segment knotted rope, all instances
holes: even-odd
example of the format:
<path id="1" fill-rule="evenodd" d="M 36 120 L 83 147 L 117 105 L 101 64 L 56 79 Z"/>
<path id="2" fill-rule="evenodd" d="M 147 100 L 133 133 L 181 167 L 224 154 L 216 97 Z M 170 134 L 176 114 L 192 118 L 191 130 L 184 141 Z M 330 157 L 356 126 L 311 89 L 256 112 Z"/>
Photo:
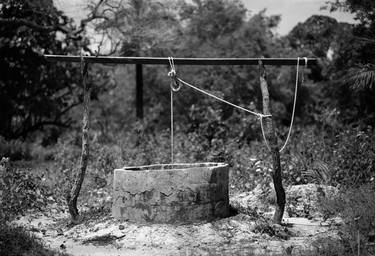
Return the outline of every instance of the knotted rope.
<path id="1" fill-rule="evenodd" d="M 288 131 L 287 137 L 283 145 L 279 151 L 280 152 L 282 152 L 286 147 L 290 138 L 290 137 L 292 130 L 295 114 L 296 103 L 297 97 L 298 87 L 299 73 L 300 59 L 298 56 L 297 60 L 296 73 L 295 87 L 294 94 L 293 106 L 291 120 Z M 266 146 L 270 152 L 271 150 L 271 149 L 267 140 L 267 138 L 266 138 L 262 119 L 260 119 L 262 135 L 266 145 Z M 305 61 L 305 69 L 307 66 L 308 59 L 307 57 L 303 57 L 303 58 Z M 301 81 L 301 85 L 303 84 L 304 80 L 304 72 L 302 72 Z"/>
<path id="2" fill-rule="evenodd" d="M 172 80 L 170 85 L 171 91 L 171 95 L 170 99 L 171 103 L 171 160 L 173 164 L 174 158 L 173 152 L 174 146 L 173 136 L 174 138 L 173 129 L 173 93 L 178 91 L 182 88 L 181 84 L 185 85 L 199 92 L 215 99 L 236 108 L 251 114 L 257 116 L 260 122 L 262 133 L 263 138 L 268 149 L 271 151 L 270 147 L 266 138 L 263 125 L 263 118 L 272 117 L 271 113 L 267 115 L 253 111 L 230 102 L 219 97 L 206 91 L 195 86 L 185 81 L 178 77 L 176 71 L 174 63 L 173 57 L 168 57 L 170 67 L 170 71 L 168 72 L 168 76 L 170 76 Z M 294 98 L 292 116 L 286 141 L 280 150 L 280 152 L 284 150 L 289 140 L 291 134 L 295 113 L 298 85 L 298 76 L 299 72 L 300 58 L 297 58 L 297 65 L 296 78 Z M 305 62 L 305 67 L 307 67 L 307 63 L 308 59 L 304 56 Z M 303 83 L 304 78 L 302 73 L 301 83 Z"/>

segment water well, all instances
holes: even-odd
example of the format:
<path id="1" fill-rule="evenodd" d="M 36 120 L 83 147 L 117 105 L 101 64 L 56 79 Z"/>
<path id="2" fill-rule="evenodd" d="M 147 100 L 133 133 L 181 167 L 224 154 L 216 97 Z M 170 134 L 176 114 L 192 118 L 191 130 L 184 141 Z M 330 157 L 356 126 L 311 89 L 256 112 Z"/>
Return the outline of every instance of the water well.
<path id="1" fill-rule="evenodd" d="M 141 223 L 151 222 L 156 223 L 164 223 L 191 222 L 205 220 L 211 220 L 220 217 L 228 217 L 229 211 L 228 182 L 229 178 L 227 165 L 222 163 L 196 163 L 192 164 L 163 164 L 129 167 L 114 170 L 113 197 L 113 202 L 112 213 L 115 218 L 130 221 Z"/>

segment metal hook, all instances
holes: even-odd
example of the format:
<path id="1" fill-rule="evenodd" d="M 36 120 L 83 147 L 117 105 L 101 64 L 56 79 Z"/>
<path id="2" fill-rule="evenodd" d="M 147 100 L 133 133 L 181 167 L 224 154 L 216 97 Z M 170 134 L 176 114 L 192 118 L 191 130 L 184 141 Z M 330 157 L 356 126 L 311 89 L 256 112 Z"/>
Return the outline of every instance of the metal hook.
<path id="1" fill-rule="evenodd" d="M 171 77 L 172 80 L 170 84 L 171 89 L 175 92 L 179 91 L 180 90 L 182 86 L 179 82 L 177 76 L 177 75 L 174 64 L 173 57 L 168 57 L 169 62 L 171 70 L 168 72 L 168 76 Z"/>

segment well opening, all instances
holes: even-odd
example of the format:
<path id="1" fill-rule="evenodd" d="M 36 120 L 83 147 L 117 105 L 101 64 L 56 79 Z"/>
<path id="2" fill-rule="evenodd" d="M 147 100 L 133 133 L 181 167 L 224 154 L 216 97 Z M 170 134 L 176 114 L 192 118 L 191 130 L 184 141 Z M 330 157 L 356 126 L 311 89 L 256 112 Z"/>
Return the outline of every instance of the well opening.
<path id="1" fill-rule="evenodd" d="M 228 188 L 229 176 L 228 165 L 221 163 L 216 163 L 208 162 L 202 163 L 160 164 L 141 166 L 126 167 L 114 170 L 113 205 L 112 212 L 114 217 L 128 221 L 139 222 L 169 223 L 184 222 L 182 223 L 214 219 L 229 216 L 229 203 Z"/>
<path id="2" fill-rule="evenodd" d="M 184 163 L 164 164 L 156 164 L 152 165 L 138 166 L 124 167 L 121 169 L 126 170 L 136 171 L 147 170 L 163 170 L 174 169 L 174 170 L 190 168 L 195 167 L 214 167 L 225 166 L 225 164 L 223 163 L 205 162 L 207 163 L 187 163 L 189 164 Z"/>

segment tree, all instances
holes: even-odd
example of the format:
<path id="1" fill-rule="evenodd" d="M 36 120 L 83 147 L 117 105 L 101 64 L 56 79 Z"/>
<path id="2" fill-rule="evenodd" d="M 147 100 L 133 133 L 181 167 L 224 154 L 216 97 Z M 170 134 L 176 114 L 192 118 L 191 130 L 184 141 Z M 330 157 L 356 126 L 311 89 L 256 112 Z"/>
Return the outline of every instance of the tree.
<path id="1" fill-rule="evenodd" d="M 83 20 L 78 28 L 72 26 L 71 20 L 55 8 L 50 0 L 25 1 L 17 0 L 7 0 L 0 5 L 0 24 L 7 24 L 0 27 L 0 67 L 2 71 L 0 79 L 0 113 L 3 121 L 0 125 L 0 134 L 8 138 L 26 137 L 29 133 L 43 128 L 47 125 L 69 127 L 74 120 L 66 114 L 76 106 L 84 102 L 84 109 L 81 162 L 77 174 L 76 180 L 67 196 L 67 202 L 73 222 L 77 222 L 79 215 L 77 208 L 77 201 L 85 174 L 88 156 L 88 124 L 90 96 L 94 99 L 109 86 L 114 83 L 107 71 L 97 67 L 93 68 L 95 75 L 90 80 L 86 79 L 88 69 L 85 64 L 82 84 L 79 83 L 81 77 L 76 66 L 65 63 L 47 62 L 42 54 L 59 54 L 66 55 L 70 53 L 77 54 L 83 49 L 88 49 L 88 40 L 82 36 L 87 22 L 97 18 L 96 9 L 90 14 L 88 18 Z"/>
<path id="2" fill-rule="evenodd" d="M 259 57 L 278 56 L 283 54 L 282 44 L 271 31 L 278 23 L 281 17 L 277 16 L 266 17 L 263 11 L 249 18 L 246 16 L 247 10 L 240 1 L 215 0 L 197 0 L 190 4 L 185 4 L 179 13 L 186 25 L 183 30 L 181 52 L 186 56 L 200 57 L 204 56 L 217 57 Z M 194 69 L 184 68 L 184 77 L 197 82 L 200 86 L 230 101 L 243 106 L 258 106 L 258 110 L 263 104 L 264 114 L 270 114 L 270 97 L 264 69 L 262 66 L 260 74 L 254 69 L 247 67 L 214 66 L 216 67 L 200 67 L 198 72 Z M 223 104 L 216 104 L 212 99 L 192 93 L 193 97 L 185 97 L 179 100 L 181 112 L 188 106 L 192 105 L 187 126 L 195 130 L 207 140 L 207 150 L 211 150 L 214 145 L 213 141 L 217 142 L 230 138 L 234 138 L 240 134 L 247 134 L 241 136 L 242 143 L 248 142 L 250 138 L 254 139 L 254 134 L 260 132 L 258 120 L 252 116 L 242 117 L 231 108 Z M 282 184 L 280 159 L 275 130 L 272 119 L 264 120 L 267 138 L 270 140 L 273 169 L 272 176 L 277 197 L 277 203 L 274 218 L 275 223 L 281 223 L 285 205 L 285 194 Z M 261 84 L 260 89 L 257 85 L 259 74 Z M 206 111 L 209 104 L 210 111 Z M 276 75 L 271 73 L 271 78 Z M 238 123 L 242 125 L 232 125 Z M 208 103 L 203 105 L 202 102 Z"/>
<path id="3" fill-rule="evenodd" d="M 350 52 L 355 54 L 351 54 L 350 58 L 343 61 L 349 63 L 345 68 L 346 73 L 340 81 L 349 92 L 357 110 L 356 116 L 358 116 L 368 124 L 372 124 L 375 119 L 375 104 L 373 100 L 375 96 L 375 10 L 375 2 L 370 0 L 337 0 L 329 3 L 328 7 L 333 11 L 342 10 L 350 12 L 354 14 L 356 19 L 359 23 L 354 26 L 352 31 L 353 37 L 352 41 L 356 47 L 353 49 L 352 45 L 347 45 L 345 53 Z"/>
<path id="4" fill-rule="evenodd" d="M 32 132 L 50 127 L 70 127 L 75 121 L 67 115 L 73 108 L 81 103 L 83 99 L 82 89 L 79 83 L 79 73 L 74 64 L 66 63 L 48 62 L 42 54 L 79 54 L 82 49 L 91 52 L 88 39 L 84 37 L 85 28 L 87 23 L 98 18 L 94 8 L 87 18 L 82 20 L 79 27 L 75 27 L 70 19 L 54 7 L 52 0 L 23 1 L 19 0 L 5 0 L 0 5 L 0 67 L 2 71 L 0 78 L 0 113 L 2 120 L 0 127 L 0 135 L 10 139 L 20 137 L 24 138 Z M 95 84 L 102 85 L 107 72 L 98 69 Z M 94 98 L 106 88 L 94 86 L 92 97 Z"/>
<path id="5" fill-rule="evenodd" d="M 80 102 L 77 92 L 79 88 L 75 82 L 78 77 L 71 64 L 59 63 L 49 63 L 43 57 L 42 53 L 65 54 L 76 50 L 80 42 L 65 33 L 71 28 L 69 19 L 53 7 L 52 1 L 46 0 L 31 1 L 5 0 L 0 5 L 0 49 L 0 67 L 1 71 L 0 82 L 0 113 L 2 120 L 0 127 L 0 134 L 7 138 L 25 137 L 31 132 L 49 125 L 61 127 L 68 127 L 73 121 L 64 115 Z"/>
<path id="6" fill-rule="evenodd" d="M 96 31 L 104 36 L 111 47 L 110 53 L 118 52 L 121 56 L 139 56 L 162 55 L 169 54 L 172 48 L 171 41 L 175 41 L 175 34 L 176 25 L 179 25 L 172 8 L 176 4 L 171 1 L 164 1 L 163 3 L 159 1 L 133 0 L 123 1 L 103 0 L 98 9 L 98 14 L 101 18 L 93 22 Z M 135 101 L 136 113 L 138 118 L 143 118 L 143 68 L 141 64 L 135 65 L 136 80 Z"/>

